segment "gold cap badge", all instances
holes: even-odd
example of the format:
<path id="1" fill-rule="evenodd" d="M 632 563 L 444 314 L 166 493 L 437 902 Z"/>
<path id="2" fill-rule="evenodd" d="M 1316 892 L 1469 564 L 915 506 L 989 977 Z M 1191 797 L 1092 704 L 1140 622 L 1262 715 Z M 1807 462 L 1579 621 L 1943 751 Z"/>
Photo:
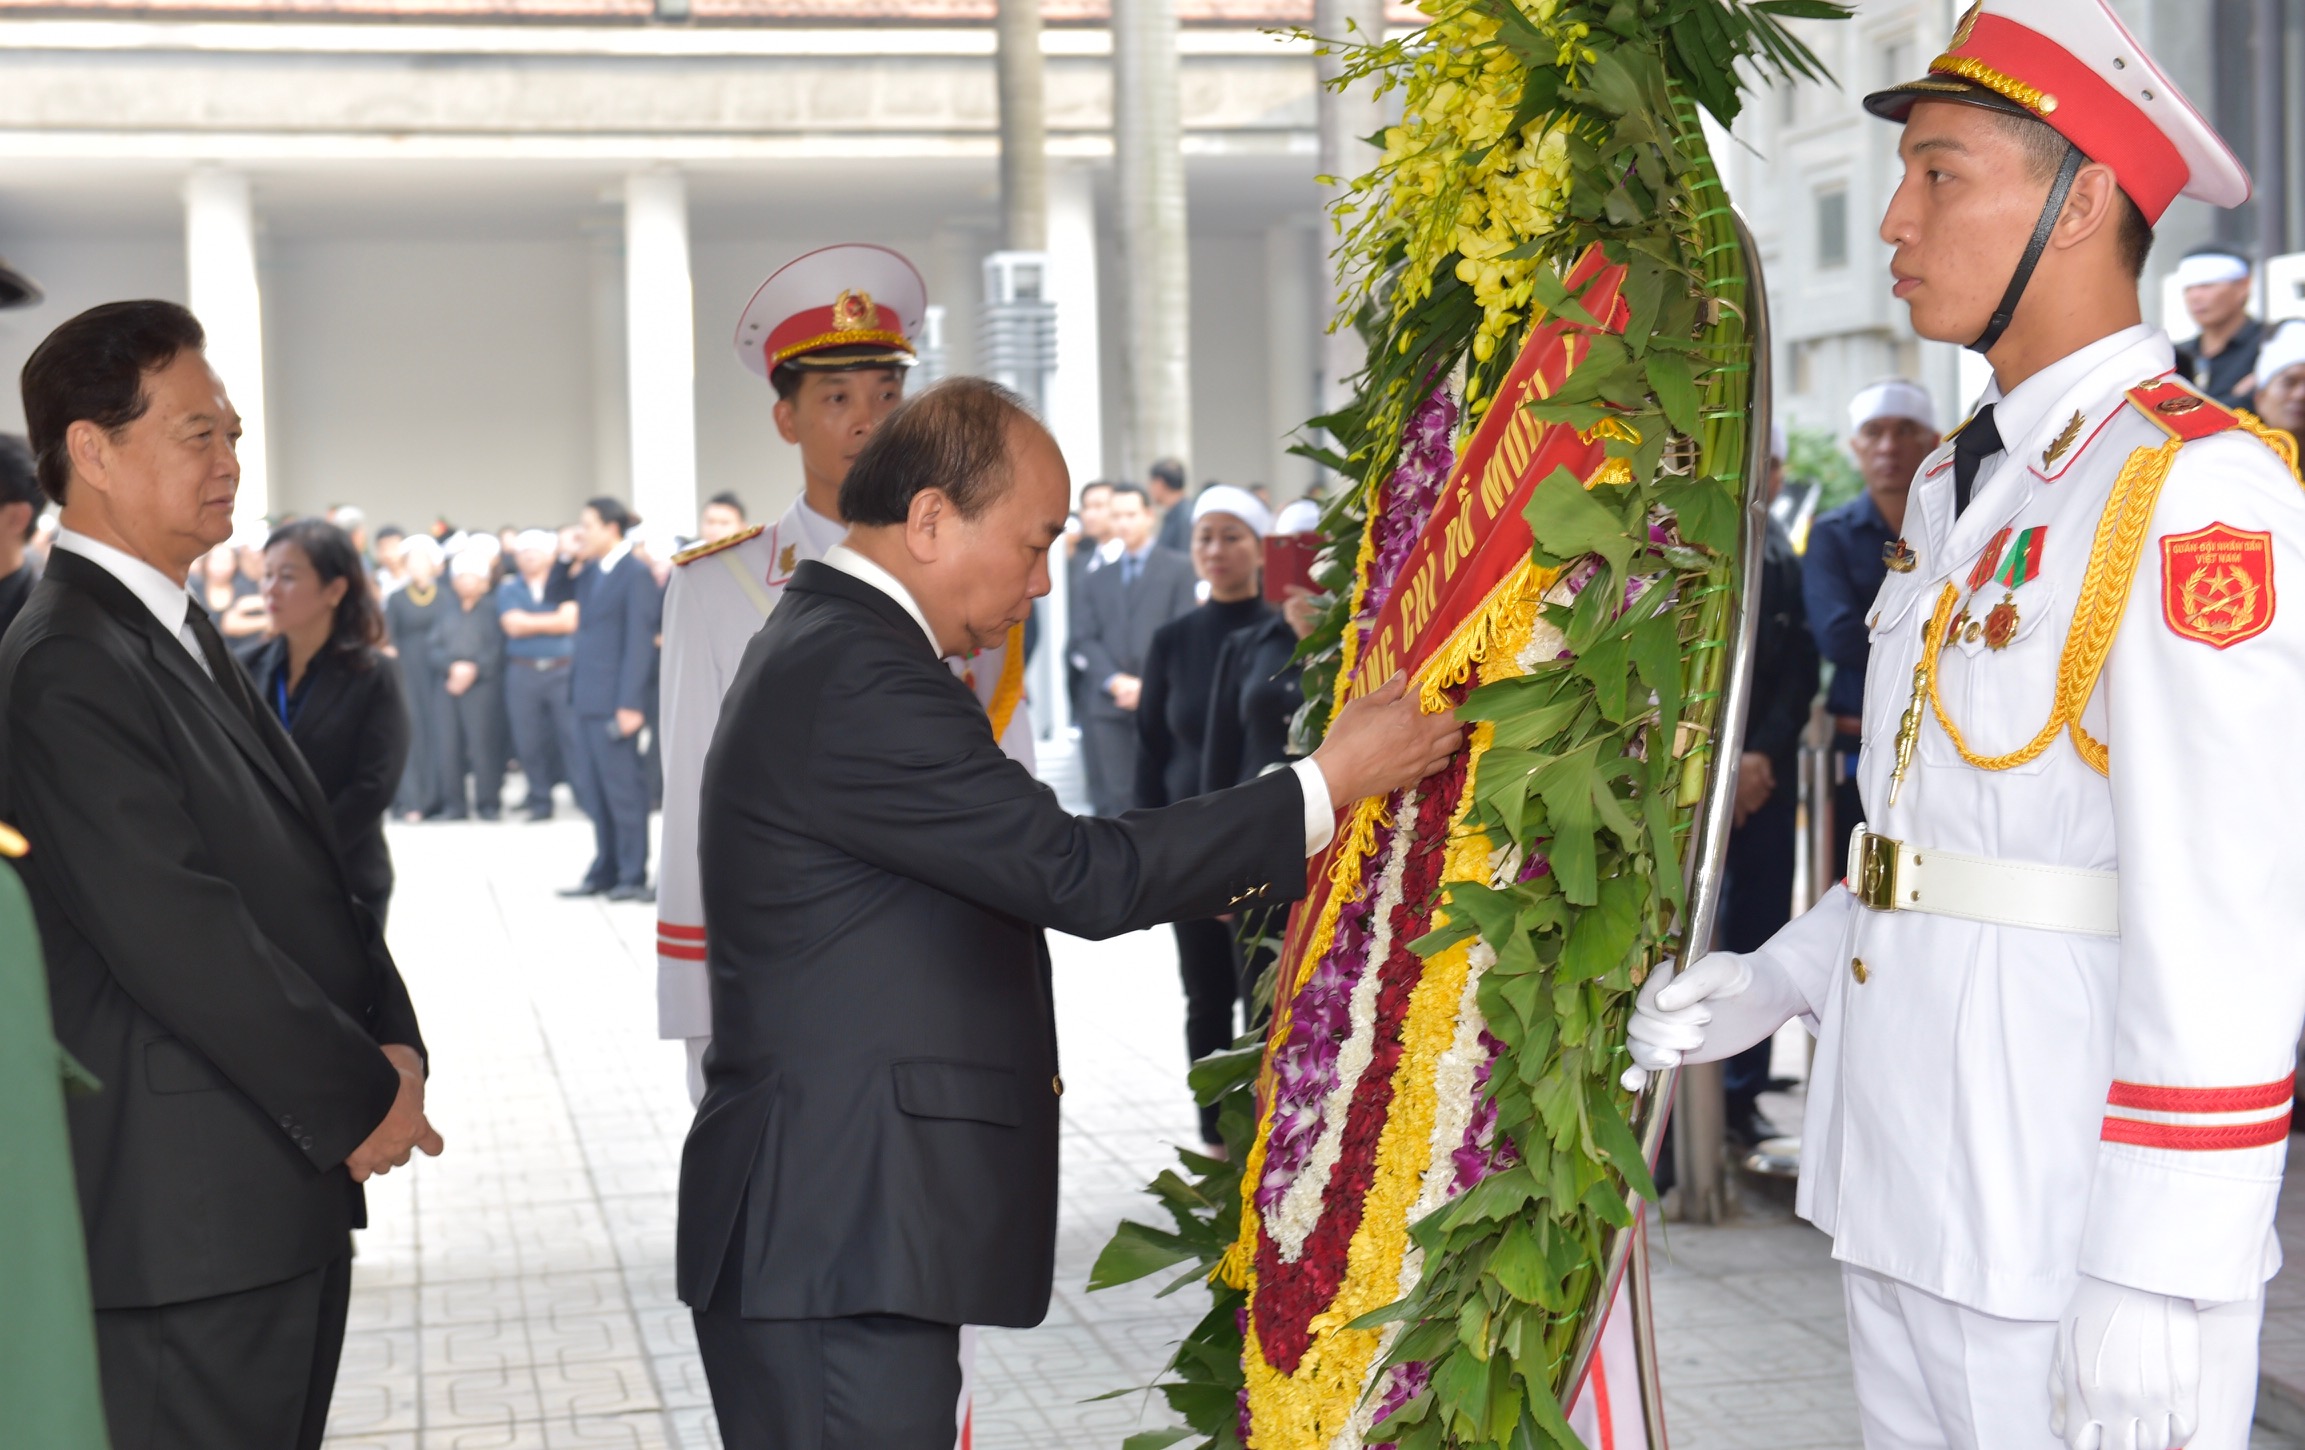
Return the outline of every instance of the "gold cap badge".
<path id="1" fill-rule="evenodd" d="M 839 331 L 873 330 L 879 326 L 878 309 L 869 292 L 858 290 L 844 290 L 836 298 L 832 306 L 834 328 Z"/>

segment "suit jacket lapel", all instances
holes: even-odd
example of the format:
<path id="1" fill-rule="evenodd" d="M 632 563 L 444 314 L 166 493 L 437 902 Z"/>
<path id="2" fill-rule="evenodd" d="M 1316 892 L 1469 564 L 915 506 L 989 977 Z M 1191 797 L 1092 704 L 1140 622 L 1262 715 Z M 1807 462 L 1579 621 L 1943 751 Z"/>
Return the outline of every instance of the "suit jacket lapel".
<path id="1" fill-rule="evenodd" d="M 225 686 L 210 678 L 181 640 L 169 634 L 142 602 L 102 566 L 59 549 L 51 558 L 50 572 L 92 595 L 125 627 L 141 639 L 162 672 L 170 676 L 206 710 L 253 765 L 286 799 L 325 828 L 327 821 L 324 801 L 315 817 L 313 805 L 258 732 L 256 723 L 243 714 L 226 692 Z M 300 773 L 309 781 L 309 770 Z"/>

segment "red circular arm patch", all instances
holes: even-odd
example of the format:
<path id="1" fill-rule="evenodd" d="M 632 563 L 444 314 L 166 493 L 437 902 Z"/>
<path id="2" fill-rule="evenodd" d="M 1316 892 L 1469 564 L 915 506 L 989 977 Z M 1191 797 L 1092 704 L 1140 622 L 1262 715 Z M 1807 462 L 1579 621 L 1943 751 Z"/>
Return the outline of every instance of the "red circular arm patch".
<path id="1" fill-rule="evenodd" d="M 2165 622 L 2179 636 L 2225 649 L 2262 634 L 2274 621 L 2275 597 L 2271 533 L 2243 531 L 2219 522 L 2191 533 L 2162 538 L 2162 598 Z"/>

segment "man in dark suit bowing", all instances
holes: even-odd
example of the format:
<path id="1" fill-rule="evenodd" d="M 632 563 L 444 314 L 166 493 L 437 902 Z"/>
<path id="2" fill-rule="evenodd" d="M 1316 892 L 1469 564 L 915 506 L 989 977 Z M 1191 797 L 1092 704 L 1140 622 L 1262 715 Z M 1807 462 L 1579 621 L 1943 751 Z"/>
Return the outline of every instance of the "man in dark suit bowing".
<path id="1" fill-rule="evenodd" d="M 677 1284 L 694 1317 L 724 1441 L 733 1450 L 947 1450 L 954 1437 L 958 1325 L 1032 1326 L 1044 1318 L 1051 1290 L 1057 1197 L 1058 1065 L 1044 926 L 1091 938 L 1295 897 L 1342 804 L 1419 780 L 1452 754 L 1462 733 L 1450 718 L 1424 717 L 1397 682 L 1343 711 L 1319 753 L 1292 769 L 1160 811 L 1079 820 L 998 747 L 977 699 L 940 661 L 999 641 L 1049 587 L 1049 549 L 1063 534 L 1070 488 L 1057 446 L 1011 394 L 979 379 L 953 378 L 893 411 L 852 466 L 840 491 L 847 541 L 795 572 L 780 607 L 746 649 L 705 765 L 700 841 L 715 1037 L 704 1064 L 707 1090 L 683 1155 Z"/>
<path id="2" fill-rule="evenodd" d="M 0 813 L 31 840 L 21 868 L 45 944 L 57 1038 L 104 1086 L 70 1103 L 69 1123 L 93 1289 L 104 1401 L 114 1450 L 251 1450 L 320 1444 L 349 1305 L 350 1230 L 365 1222 L 360 1181 L 442 1146 L 423 1115 L 425 1056 L 410 999 L 371 915 L 352 900 L 325 799 L 292 742 L 262 706 L 184 582 L 195 560 L 232 532 L 238 418 L 205 358 L 199 322 L 172 302 L 103 305 L 62 324 L 23 367 L 23 402 L 40 485 L 64 510 L 49 567 L 0 648 Z"/>

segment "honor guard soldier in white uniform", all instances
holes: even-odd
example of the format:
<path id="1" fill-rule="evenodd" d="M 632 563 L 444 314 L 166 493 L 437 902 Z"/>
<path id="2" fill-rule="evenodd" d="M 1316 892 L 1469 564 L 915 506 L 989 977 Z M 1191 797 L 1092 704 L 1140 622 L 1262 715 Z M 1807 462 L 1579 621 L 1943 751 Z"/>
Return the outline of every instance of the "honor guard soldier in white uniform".
<path id="1" fill-rule="evenodd" d="M 892 249 L 849 243 L 807 253 L 778 270 L 758 289 L 739 320 L 734 341 L 739 360 L 776 389 L 775 420 L 780 436 L 801 450 L 804 490 L 776 524 L 748 529 L 678 554 L 664 603 L 660 704 L 665 779 L 658 906 L 659 1036 L 687 1041 L 691 1101 L 702 1097 L 701 1061 L 712 1029 L 697 845 L 700 782 L 723 696 L 744 651 L 800 562 L 821 559 L 846 533 L 838 514 L 838 493 L 849 466 L 879 422 L 900 400 L 926 305 L 925 288 L 914 266 Z M 1006 645 L 952 664 L 986 703 L 1005 753 L 1032 765 L 1031 726 L 1022 698 L 1023 649 L 1019 630 Z"/>
<path id="2" fill-rule="evenodd" d="M 1873 609 L 1860 781 L 1870 822 L 1854 836 L 1848 880 L 1755 953 L 1706 955 L 1680 976 L 1653 975 L 1631 1028 L 1634 1071 L 1727 1057 L 1799 1015 L 1817 1031 L 1797 1204 L 1843 1262 L 1851 1350 L 1867 1449 L 2244 1450 L 2250 1435 L 2264 1285 L 2280 1264 L 2275 1230 L 2305 992 L 2305 897 L 2290 878 L 2305 853 L 2305 782 L 2294 744 L 2305 706 L 2305 613 L 2279 591 L 2305 586 L 2305 502 L 2288 442 L 2186 386 L 2165 333 L 2141 324 L 2136 282 L 2155 222 L 2178 194 L 2231 208 L 2250 191 L 2243 168 L 2101 0 L 1989 0 L 1969 11 L 1926 77 L 1867 98 L 1872 113 L 1902 124 L 1904 176 L 1880 229 L 1917 333 L 1981 351 L 1995 376 L 1969 420 L 1922 464 Z"/>

